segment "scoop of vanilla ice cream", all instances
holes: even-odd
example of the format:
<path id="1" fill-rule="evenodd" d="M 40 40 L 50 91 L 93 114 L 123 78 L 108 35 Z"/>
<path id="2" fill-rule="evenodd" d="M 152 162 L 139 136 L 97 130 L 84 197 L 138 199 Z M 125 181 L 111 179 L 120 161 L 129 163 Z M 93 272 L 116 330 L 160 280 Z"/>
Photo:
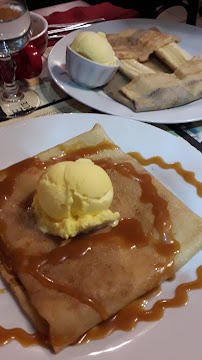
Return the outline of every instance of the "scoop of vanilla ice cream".
<path id="1" fill-rule="evenodd" d="M 96 165 L 89 159 L 80 159 L 74 162 L 72 161 L 60 162 L 50 167 L 40 180 L 38 186 L 37 191 L 39 203 L 44 212 L 54 220 L 62 220 L 68 216 L 80 216 L 91 213 L 97 213 L 103 210 L 108 209 L 111 204 L 113 197 L 113 189 L 111 181 L 106 172 L 100 167 Z"/>
<path id="2" fill-rule="evenodd" d="M 33 205 L 39 221 L 39 225 L 42 231 L 52 233 L 68 239 L 70 236 L 74 236 L 79 232 L 104 224 L 110 224 L 114 226 L 118 224 L 119 214 L 118 212 L 113 213 L 109 208 L 113 199 L 113 187 L 110 179 L 106 172 L 100 167 L 96 165 L 89 159 L 80 159 L 74 162 L 70 161 L 60 162 L 48 168 L 46 172 L 40 179 L 37 187 L 37 191 L 34 197 Z"/>
<path id="3" fill-rule="evenodd" d="M 85 31 L 87 32 L 82 32 L 78 35 L 76 37 L 73 41 L 71 45 L 71 47 L 74 51 L 87 58 L 95 62 L 105 65 L 116 65 L 116 63 L 117 59 L 113 50 L 104 33 L 100 32 L 96 33 L 97 32 L 91 32 Z"/>

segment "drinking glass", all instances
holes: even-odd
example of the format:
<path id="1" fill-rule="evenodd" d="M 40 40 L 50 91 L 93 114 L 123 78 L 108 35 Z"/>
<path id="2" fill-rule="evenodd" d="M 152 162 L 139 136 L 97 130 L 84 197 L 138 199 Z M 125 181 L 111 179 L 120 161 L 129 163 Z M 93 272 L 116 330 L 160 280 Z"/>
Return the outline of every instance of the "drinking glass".
<path id="1" fill-rule="evenodd" d="M 2 78 L 3 88 L 0 94 L 0 119 L 5 119 L 24 115 L 36 109 L 39 105 L 40 101 L 38 95 L 27 87 L 19 88 L 18 82 L 15 79 L 16 67 L 15 61 L 12 59 L 12 55 L 17 53 L 27 45 L 30 40 L 32 34 L 31 29 L 31 21 L 29 12 L 25 0 L 0 0 L 0 77 Z"/>

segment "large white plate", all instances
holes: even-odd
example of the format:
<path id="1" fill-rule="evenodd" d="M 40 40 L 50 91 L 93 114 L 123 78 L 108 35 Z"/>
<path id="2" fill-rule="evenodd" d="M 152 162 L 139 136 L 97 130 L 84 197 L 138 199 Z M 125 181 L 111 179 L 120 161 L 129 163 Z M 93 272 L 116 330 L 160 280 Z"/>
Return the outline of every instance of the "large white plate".
<path id="1" fill-rule="evenodd" d="M 49 56 L 48 63 L 50 73 L 53 79 L 59 87 L 74 98 L 87 105 L 102 112 L 115 115 L 130 117 L 137 120 L 154 123 L 168 123 L 172 124 L 177 123 L 181 123 L 201 120 L 202 116 L 201 114 L 202 100 L 198 100 L 189 104 L 175 108 L 164 110 L 137 113 L 107 96 L 102 90 L 93 90 L 87 89 L 76 84 L 71 80 L 66 71 L 65 66 L 66 46 L 71 43 L 74 38 L 83 29 L 80 29 L 69 34 L 59 41 L 53 48 Z M 102 31 L 105 33 L 115 33 L 130 28 L 148 28 L 156 25 L 162 32 L 178 35 L 182 40 L 180 46 L 185 49 L 193 55 L 197 54 L 202 55 L 201 38 L 202 40 L 202 29 L 192 26 L 178 23 L 166 22 L 159 22 L 155 20 L 147 19 L 128 19 L 126 20 L 115 20 L 92 25 L 90 28 L 91 31 Z"/>
<path id="2" fill-rule="evenodd" d="M 106 115 L 74 114 L 42 117 L 20 122 L 0 128 L 0 169 L 5 167 L 55 145 L 92 128 L 96 122 L 102 124 L 109 135 L 124 151 L 139 151 L 143 156 L 148 157 L 155 155 L 161 155 L 167 162 L 180 161 L 185 169 L 194 171 L 198 180 L 202 181 L 201 164 L 202 156 L 198 151 L 182 140 L 150 125 L 124 118 Z M 52 354 L 49 350 L 38 347 L 24 348 L 15 342 L 0 348 L 0 359 L 9 360 L 13 358 L 24 360 L 44 360 L 48 359 L 67 360 L 87 360 L 91 359 L 100 360 L 120 360 L 124 358 L 131 360 L 138 359 L 165 360 L 176 359 L 191 360 L 202 360 L 201 336 L 202 332 L 202 314 L 201 310 L 202 296 L 202 290 L 190 292 L 190 298 L 186 307 L 166 310 L 164 318 L 160 321 L 147 323 L 139 323 L 133 332 L 117 332 L 105 339 L 78 346 L 74 346 L 67 348 L 57 355 Z M 195 212 L 202 216 L 201 198 L 197 196 L 195 188 L 187 183 L 172 170 L 163 170 L 155 166 L 149 166 L 149 170 Z M 29 331 L 33 331 L 29 322 L 21 312 L 9 291 L 4 294 L 0 294 L 0 325 L 9 328 L 19 326 Z M 163 283 L 161 297 L 172 297 L 177 284 L 188 281 L 195 278 L 195 270 L 202 262 L 202 250 L 185 266 L 178 272 L 175 281 Z M 0 289 L 6 285 L 0 282 Z"/>

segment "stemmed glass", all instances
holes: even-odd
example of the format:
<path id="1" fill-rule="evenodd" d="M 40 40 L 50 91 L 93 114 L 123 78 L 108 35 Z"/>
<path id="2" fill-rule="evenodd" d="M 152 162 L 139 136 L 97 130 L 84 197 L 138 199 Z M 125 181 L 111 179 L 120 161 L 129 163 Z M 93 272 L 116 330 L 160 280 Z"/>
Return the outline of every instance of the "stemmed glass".
<path id="1" fill-rule="evenodd" d="M 24 115 L 32 111 L 38 107 L 40 102 L 38 95 L 33 91 L 25 87 L 20 90 L 18 83 L 15 78 L 16 66 L 15 62 L 12 58 L 12 55 L 17 53 L 27 45 L 30 40 L 32 34 L 31 29 L 31 21 L 29 12 L 25 0 L 0 0 L 0 75 L 3 81 L 3 89 L 0 95 L 0 119 L 5 119 Z"/>

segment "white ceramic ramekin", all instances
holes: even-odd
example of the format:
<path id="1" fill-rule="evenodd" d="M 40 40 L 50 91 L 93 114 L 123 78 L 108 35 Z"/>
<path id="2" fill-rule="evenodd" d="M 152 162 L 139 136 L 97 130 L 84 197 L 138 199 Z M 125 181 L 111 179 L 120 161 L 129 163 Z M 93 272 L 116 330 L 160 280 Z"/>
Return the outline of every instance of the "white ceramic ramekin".
<path id="1" fill-rule="evenodd" d="M 71 49 L 70 45 L 68 45 L 66 51 L 66 64 L 67 70 L 73 81 L 78 84 L 90 88 L 95 88 L 100 87 L 104 85 L 110 81 L 117 71 L 119 67 L 120 63 L 117 57 L 116 65 L 109 66 L 100 64 L 90 60 L 79 54 Z"/>

